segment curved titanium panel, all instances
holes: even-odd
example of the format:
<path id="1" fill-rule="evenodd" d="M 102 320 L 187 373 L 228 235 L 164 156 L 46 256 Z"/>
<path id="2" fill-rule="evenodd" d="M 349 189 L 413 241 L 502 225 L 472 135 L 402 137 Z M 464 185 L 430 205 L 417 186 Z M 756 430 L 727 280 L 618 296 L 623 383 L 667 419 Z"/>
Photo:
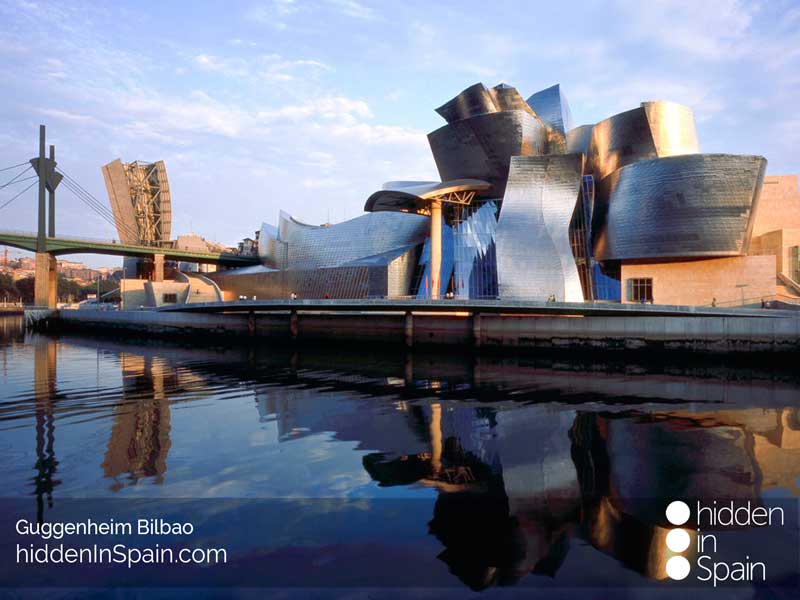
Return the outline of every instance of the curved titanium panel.
<path id="1" fill-rule="evenodd" d="M 558 84 L 535 93 L 528 98 L 527 103 L 547 126 L 558 132 L 563 136 L 573 128 L 571 112 L 567 101 L 561 91 L 560 85 Z"/>
<path id="2" fill-rule="evenodd" d="M 275 226 L 263 223 L 259 235 L 258 251 L 261 262 L 265 266 L 281 270 L 286 268 L 286 264 L 288 259 L 286 245 L 278 239 L 278 231 Z"/>
<path id="3" fill-rule="evenodd" d="M 588 168 L 599 181 L 621 167 L 635 162 L 661 157 L 697 153 L 699 150 L 692 111 L 687 107 L 671 102 L 643 102 L 640 107 L 618 114 L 598 123 L 593 127 L 590 147 Z"/>
<path id="4" fill-rule="evenodd" d="M 664 157 L 700 153 L 693 112 L 691 108 L 673 102 L 661 101 L 644 102 L 640 105 L 645 111 L 658 157 Z"/>
<path id="5" fill-rule="evenodd" d="M 441 116 L 449 123 L 482 114 L 497 112 L 494 99 L 483 83 L 477 83 L 467 88 L 452 99 L 435 110 Z"/>
<path id="6" fill-rule="evenodd" d="M 568 228 L 578 199 L 582 177 L 583 157 L 579 154 L 535 157 L 513 157 L 496 233 L 498 289 L 500 299 L 529 299 L 546 300 L 552 293 L 560 301 L 584 301 L 580 279 L 571 249 Z"/>
<path id="7" fill-rule="evenodd" d="M 302 223 L 281 212 L 278 236 L 280 243 L 286 244 L 286 268 L 290 270 L 332 267 L 362 258 L 384 253 L 398 248 L 421 244 L 427 236 L 430 226 L 429 218 L 421 215 L 393 212 L 375 212 L 362 215 L 356 218 L 329 226 L 313 226 Z M 266 256 L 265 265 L 279 261 L 279 256 Z"/>
<path id="8" fill-rule="evenodd" d="M 653 258 L 714 257 L 746 255 L 748 249 L 753 217 L 767 161 L 763 157 L 719 154 L 693 154 L 638 162 L 619 169 L 598 184 L 598 195 L 593 222 L 595 258 L 600 261 Z"/>
<path id="9" fill-rule="evenodd" d="M 594 125 L 589 124 L 577 127 L 567 132 L 566 138 L 567 154 L 582 153 L 588 155 L 591 141 L 592 132 Z"/>
<path id="10" fill-rule="evenodd" d="M 499 84 L 490 90 L 490 93 L 493 97 L 498 111 L 503 111 L 522 110 L 534 116 L 538 117 L 533 109 L 523 98 L 515 87 L 504 84 Z"/>
<path id="11" fill-rule="evenodd" d="M 467 88 L 445 104 L 436 109 L 437 113 L 450 123 L 484 114 L 515 110 L 522 110 L 536 117 L 534 112 L 514 87 L 502 83 L 488 90 L 483 83 L 478 83 Z"/>
<path id="12" fill-rule="evenodd" d="M 484 196 L 489 197 L 501 196 L 508 176 L 509 161 L 512 156 L 541 155 L 547 151 L 547 130 L 539 120 L 527 112 L 516 110 L 485 114 L 448 124 L 430 133 L 428 137 L 432 152 L 442 181 L 461 179 L 477 179 L 487 181 L 494 186 Z"/>

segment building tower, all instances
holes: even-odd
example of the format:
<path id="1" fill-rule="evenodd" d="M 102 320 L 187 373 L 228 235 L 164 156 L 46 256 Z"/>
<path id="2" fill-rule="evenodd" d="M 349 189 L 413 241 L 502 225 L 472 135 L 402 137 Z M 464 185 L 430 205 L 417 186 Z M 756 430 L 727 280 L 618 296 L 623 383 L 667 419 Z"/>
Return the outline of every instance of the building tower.
<path id="1" fill-rule="evenodd" d="M 171 199 L 164 161 L 149 163 L 138 161 L 123 164 L 118 158 L 102 168 L 120 242 L 141 245 L 159 245 L 169 240 L 171 231 Z"/>

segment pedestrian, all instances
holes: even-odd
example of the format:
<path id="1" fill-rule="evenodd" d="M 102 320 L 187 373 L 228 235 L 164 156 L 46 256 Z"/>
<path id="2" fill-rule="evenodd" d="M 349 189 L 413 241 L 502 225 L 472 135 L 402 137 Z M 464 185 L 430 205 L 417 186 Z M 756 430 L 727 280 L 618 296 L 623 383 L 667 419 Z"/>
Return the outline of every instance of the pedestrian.
<path id="1" fill-rule="evenodd" d="M 716 297 L 713 297 L 712 300 L 711 305 L 712 307 L 716 307 L 717 305 L 717 301 Z"/>
<path id="2" fill-rule="evenodd" d="M 290 299 L 292 300 L 296 300 L 298 296 L 297 295 L 293 290 L 290 295 Z"/>

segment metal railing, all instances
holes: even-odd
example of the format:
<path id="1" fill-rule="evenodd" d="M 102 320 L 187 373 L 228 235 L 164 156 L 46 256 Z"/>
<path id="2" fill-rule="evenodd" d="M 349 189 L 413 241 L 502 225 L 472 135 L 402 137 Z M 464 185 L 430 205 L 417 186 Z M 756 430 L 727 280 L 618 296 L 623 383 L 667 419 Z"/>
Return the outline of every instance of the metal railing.
<path id="1" fill-rule="evenodd" d="M 757 307 L 763 303 L 767 305 L 771 302 L 776 301 L 786 302 L 791 304 L 800 303 L 800 298 L 793 297 L 780 294 L 773 294 L 771 295 L 766 295 L 726 301 L 706 304 L 703 306 L 714 307 L 739 307 L 748 308 Z M 763 307 L 768 309 L 768 306 Z"/>
<path id="2" fill-rule="evenodd" d="M 72 234 L 66 235 L 59 235 L 54 238 L 49 237 L 46 239 L 56 239 L 66 241 L 73 241 L 116 245 L 152 247 L 158 247 L 173 248 L 167 243 L 143 242 L 131 243 L 125 243 L 115 239 L 96 238 L 85 236 L 80 236 Z M 1 229 L 0 236 L 4 235 L 16 235 L 35 238 L 38 236 L 36 232 L 17 230 L 13 230 Z"/>

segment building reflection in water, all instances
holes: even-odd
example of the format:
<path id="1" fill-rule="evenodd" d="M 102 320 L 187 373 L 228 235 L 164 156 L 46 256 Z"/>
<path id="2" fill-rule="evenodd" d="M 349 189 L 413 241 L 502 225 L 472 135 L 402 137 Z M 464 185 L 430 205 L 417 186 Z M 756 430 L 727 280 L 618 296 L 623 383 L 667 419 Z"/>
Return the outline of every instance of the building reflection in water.
<path id="1" fill-rule="evenodd" d="M 322 432 L 333 432 L 338 440 L 357 441 L 356 449 L 370 450 L 363 458 L 364 468 L 380 487 L 420 485 L 439 491 L 428 530 L 445 546 L 439 557 L 463 583 L 475 590 L 514 583 L 531 573 L 555 577 L 575 542 L 588 544 L 649 579 L 666 579 L 666 561 L 673 556 L 664 542 L 672 526 L 665 521 L 664 508 L 670 499 L 742 499 L 762 503 L 765 492 L 780 491 L 795 497 L 800 495 L 800 425 L 797 410 L 773 406 L 796 397 L 796 387 L 767 384 L 767 408 L 729 408 L 713 411 L 669 409 L 674 400 L 722 403 L 729 407 L 760 396 L 759 382 L 733 381 L 683 373 L 679 370 L 653 377 L 627 372 L 593 372 L 590 377 L 572 370 L 475 362 L 471 399 L 481 394 L 474 382 L 488 382 L 501 402 L 485 403 L 422 399 L 380 400 L 350 394 L 334 399 L 313 389 L 330 386 L 334 378 L 329 372 L 316 375 L 313 370 L 299 371 L 295 382 L 307 385 L 302 388 L 269 388 L 256 395 L 261 420 L 276 420 L 281 440 Z M 399 391 L 445 389 L 446 381 L 432 377 L 414 380 L 415 364 L 407 358 L 400 373 L 384 379 Z M 551 400 L 619 398 L 632 401 L 624 410 L 573 410 L 563 402 L 540 404 L 528 401 L 536 396 Z M 648 412 L 636 407 L 635 398 L 665 402 Z M 349 375 L 352 387 L 362 391 L 364 378 Z M 496 391 L 503 386 L 526 403 L 508 402 L 508 392 Z M 697 531 L 687 526 L 692 549 Z M 349 378 L 334 379 L 340 385 Z"/>
<path id="2" fill-rule="evenodd" d="M 104 476 L 113 480 L 110 489 L 116 491 L 128 485 L 135 485 L 140 478 L 153 478 L 152 483 L 161 484 L 167 467 L 167 456 L 171 445 L 170 436 L 170 403 L 166 390 L 175 390 L 178 386 L 176 370 L 163 359 L 158 357 L 121 353 L 119 358 L 123 378 L 122 399 L 114 408 L 113 424 L 102 466 Z"/>
<path id="3" fill-rule="evenodd" d="M 263 380 L 251 379 L 260 421 L 274 421 L 281 442 L 324 431 L 364 452 L 362 466 L 379 487 L 419 485 L 438 491 L 428 528 L 444 547 L 438 556 L 452 573 L 472 589 L 511 584 L 531 574 L 555 576 L 577 544 L 588 544 L 648 578 L 663 579 L 669 555 L 664 540 L 669 528 L 662 513 L 667 499 L 740 498 L 760 502 L 767 492 L 779 490 L 796 497 L 800 494 L 800 423 L 796 409 L 787 409 L 784 400 L 796 396 L 794 385 L 773 385 L 767 408 L 734 408 L 744 399 L 760 398 L 751 383 L 738 390 L 737 383 L 700 376 L 651 376 L 551 368 L 530 363 L 482 362 L 439 366 L 408 356 L 384 368 L 365 360 L 363 373 L 333 370 L 330 357 L 292 354 L 225 361 L 219 357 L 187 370 L 177 349 L 167 356 L 119 351 L 124 390 L 113 410 L 113 422 L 101 469 L 115 491 L 148 477 L 153 484 L 164 481 L 171 444 L 170 397 L 180 390 L 205 388 L 219 374 L 267 372 Z M 41 512 L 57 484 L 54 419 L 57 342 L 41 337 L 35 343 L 36 457 L 35 491 Z M 697 401 L 725 399 L 723 410 L 667 403 L 677 399 Z M 627 400 L 619 410 L 597 403 L 602 397 Z M 650 402 L 648 411 L 630 401 L 637 397 Z M 284 376 L 265 367 L 282 361 Z"/>
<path id="4" fill-rule="evenodd" d="M 360 447 L 377 447 L 383 450 L 365 455 L 364 468 L 380 486 L 405 486 L 413 483 L 436 488 L 439 493 L 428 529 L 445 547 L 439 556 L 456 576 L 473 589 L 512 584 L 530 573 L 554 576 L 570 550 L 572 540 L 581 539 L 650 579 L 664 579 L 667 560 L 672 556 L 664 541 L 671 528 L 664 515 L 665 499 L 749 499 L 760 503 L 765 491 L 778 488 L 798 496 L 800 423 L 795 409 L 752 409 L 709 412 L 600 413 L 554 409 L 531 405 L 504 410 L 453 403 L 397 404 L 392 417 L 397 429 L 393 435 L 386 414 L 377 416 L 379 435 L 374 435 L 375 412 L 364 402 L 353 401 L 350 420 L 323 410 L 294 411 L 295 403 L 266 408 L 294 432 L 335 431 L 341 439 L 360 439 Z M 347 421 L 349 431 L 338 431 L 335 422 Z M 311 420 L 303 419 L 307 412 L 315 414 Z"/>

